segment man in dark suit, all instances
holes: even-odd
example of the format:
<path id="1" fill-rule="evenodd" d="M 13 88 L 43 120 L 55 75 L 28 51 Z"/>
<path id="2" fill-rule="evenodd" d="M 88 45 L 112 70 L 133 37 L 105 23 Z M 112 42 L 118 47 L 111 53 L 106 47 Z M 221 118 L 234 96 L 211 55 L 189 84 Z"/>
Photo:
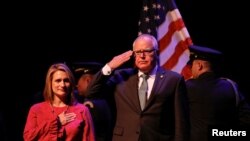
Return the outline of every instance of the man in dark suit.
<path id="1" fill-rule="evenodd" d="M 76 81 L 76 88 L 75 93 L 74 93 L 77 100 L 85 105 L 89 108 L 93 121 L 95 129 L 96 141 L 110 141 L 112 136 L 112 121 L 110 107 L 107 101 L 102 97 L 86 98 L 86 94 L 87 88 L 92 80 L 95 73 L 98 72 L 103 65 L 97 62 L 76 62 L 74 63 L 73 63 L 72 67 Z"/>
<path id="2" fill-rule="evenodd" d="M 190 61 L 193 78 L 186 82 L 188 93 L 189 104 L 190 112 L 191 134 L 191 141 L 196 141 L 219 140 L 223 140 L 223 137 L 216 138 L 214 133 L 214 138 L 212 132 L 216 133 L 217 129 L 224 131 L 231 131 L 229 130 L 238 131 L 246 131 L 246 127 L 250 125 L 250 112 L 248 102 L 247 104 L 242 95 L 238 90 L 236 83 L 231 80 L 226 78 L 222 78 L 219 76 L 220 66 L 223 60 L 221 52 L 210 48 L 193 45 L 190 48 Z M 235 137 L 236 140 L 240 141 L 239 138 Z"/>
<path id="3" fill-rule="evenodd" d="M 165 70 L 159 66 L 159 58 L 157 41 L 152 35 L 144 34 L 136 38 L 133 44 L 133 51 L 128 51 L 115 57 L 100 70 L 96 75 L 90 87 L 88 96 L 93 96 L 100 93 L 103 93 L 105 89 L 109 88 L 110 91 L 105 94 L 110 94 L 111 91 L 114 97 L 116 105 L 116 122 L 113 133 L 113 141 L 184 141 L 188 140 L 188 131 L 189 126 L 186 95 L 186 88 L 184 79 L 180 74 L 167 70 Z M 115 70 L 130 59 L 134 53 L 134 60 L 135 68 Z M 139 91 L 145 91 L 145 98 L 141 98 L 141 94 Z M 141 75 L 145 75 L 147 76 L 144 81 Z M 144 85 L 145 90 L 141 90 L 141 85 Z M 146 99 L 145 103 L 140 99 Z"/>

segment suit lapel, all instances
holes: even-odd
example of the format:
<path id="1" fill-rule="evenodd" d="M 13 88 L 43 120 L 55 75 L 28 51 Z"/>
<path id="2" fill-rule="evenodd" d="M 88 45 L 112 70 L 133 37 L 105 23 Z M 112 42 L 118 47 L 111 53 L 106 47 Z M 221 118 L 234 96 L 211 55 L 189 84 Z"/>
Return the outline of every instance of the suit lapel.
<path id="1" fill-rule="evenodd" d="M 126 95 L 129 101 L 127 102 L 131 104 L 131 106 L 136 107 L 136 111 L 139 112 L 137 111 L 141 111 L 139 99 L 138 94 L 138 77 L 137 73 L 135 74 L 134 74 L 129 78 L 127 83 L 128 85 L 128 91 Z"/>
<path id="2" fill-rule="evenodd" d="M 149 98 L 146 104 L 145 109 L 147 109 L 147 107 L 151 104 L 149 103 L 153 103 L 152 102 L 155 97 L 155 94 L 157 94 L 157 92 L 161 87 L 164 82 L 164 81 L 166 77 L 165 71 L 161 68 L 158 68 L 157 72 L 156 73 L 155 79 L 151 93 Z"/>

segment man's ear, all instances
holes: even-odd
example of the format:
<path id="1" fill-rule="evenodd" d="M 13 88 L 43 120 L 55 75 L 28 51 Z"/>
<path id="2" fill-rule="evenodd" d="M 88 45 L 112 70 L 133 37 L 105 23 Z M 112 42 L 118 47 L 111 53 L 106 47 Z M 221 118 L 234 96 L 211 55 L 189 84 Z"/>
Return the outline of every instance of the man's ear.
<path id="1" fill-rule="evenodd" d="M 198 69 L 198 70 L 202 70 L 204 66 L 202 65 L 204 65 L 201 61 L 197 61 Z"/>
<path id="2" fill-rule="evenodd" d="M 89 84 L 92 80 L 92 77 L 90 76 L 88 76 L 85 78 L 87 83 Z"/>

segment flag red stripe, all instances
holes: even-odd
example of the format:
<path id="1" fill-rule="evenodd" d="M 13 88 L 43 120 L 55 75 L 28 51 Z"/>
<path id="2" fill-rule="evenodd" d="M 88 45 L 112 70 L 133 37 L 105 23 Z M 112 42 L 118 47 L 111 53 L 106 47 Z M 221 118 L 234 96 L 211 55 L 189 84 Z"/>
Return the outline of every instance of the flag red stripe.
<path id="1" fill-rule="evenodd" d="M 178 42 L 177 46 L 175 47 L 175 51 L 174 53 L 167 61 L 163 66 L 165 68 L 171 69 L 172 68 L 177 64 L 179 58 L 183 53 L 187 48 L 188 50 L 188 45 L 187 43 L 190 38 L 188 38 L 184 41 L 182 41 Z"/>
<path id="2" fill-rule="evenodd" d="M 169 29 L 167 33 L 163 36 L 163 38 L 158 41 L 159 43 L 159 48 L 160 52 L 166 48 L 167 48 L 171 41 L 171 38 L 175 32 L 180 30 L 184 27 L 185 27 L 184 23 L 182 19 L 178 19 L 178 20 L 171 22 L 168 28 Z"/>

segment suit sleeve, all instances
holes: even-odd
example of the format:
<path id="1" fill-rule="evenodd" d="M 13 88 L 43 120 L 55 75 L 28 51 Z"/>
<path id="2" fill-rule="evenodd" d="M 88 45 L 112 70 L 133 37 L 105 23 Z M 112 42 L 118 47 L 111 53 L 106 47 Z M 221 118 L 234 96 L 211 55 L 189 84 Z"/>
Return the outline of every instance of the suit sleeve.
<path id="1" fill-rule="evenodd" d="M 87 98 L 91 99 L 92 98 L 101 97 L 99 96 L 103 97 L 103 96 L 105 97 L 109 95 L 107 94 L 110 94 L 115 83 L 115 82 L 112 81 L 113 76 L 112 74 L 108 75 L 103 75 L 102 71 L 98 71 L 100 72 L 96 73 L 88 88 L 87 94 Z"/>
<path id="2" fill-rule="evenodd" d="M 189 137 L 189 124 L 188 107 L 187 94 L 185 82 L 183 78 L 182 78 L 178 81 L 175 93 L 175 141 L 186 141 Z"/>

